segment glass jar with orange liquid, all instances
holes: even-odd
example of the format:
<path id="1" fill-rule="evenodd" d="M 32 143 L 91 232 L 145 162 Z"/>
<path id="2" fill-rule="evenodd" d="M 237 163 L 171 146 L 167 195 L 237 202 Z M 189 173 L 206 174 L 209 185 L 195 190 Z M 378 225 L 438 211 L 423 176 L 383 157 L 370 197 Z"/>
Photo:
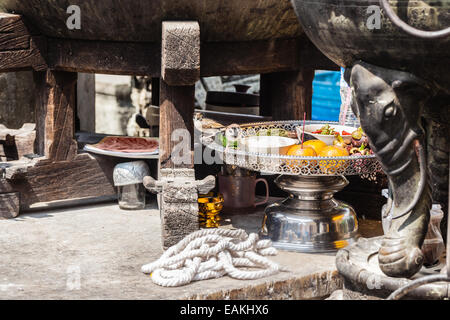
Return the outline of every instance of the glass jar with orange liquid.
<path id="1" fill-rule="evenodd" d="M 199 195 L 198 201 L 199 213 L 199 222 L 201 228 L 218 228 L 220 225 L 221 217 L 219 215 L 223 207 L 224 200 L 223 196 L 219 193 L 210 192 L 209 194 Z"/>

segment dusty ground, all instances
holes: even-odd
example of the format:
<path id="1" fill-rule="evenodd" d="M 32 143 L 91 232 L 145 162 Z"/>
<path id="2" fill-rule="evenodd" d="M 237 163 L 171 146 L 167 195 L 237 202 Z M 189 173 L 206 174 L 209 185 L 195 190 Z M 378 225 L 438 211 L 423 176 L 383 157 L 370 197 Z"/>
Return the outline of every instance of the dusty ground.
<path id="1" fill-rule="evenodd" d="M 140 271 L 142 265 L 156 260 L 161 254 L 159 210 L 153 204 L 146 211 L 121 211 L 116 204 L 109 204 L 73 208 L 69 210 L 50 210 L 38 213 L 24 214 L 13 220 L 0 220 L 0 299 L 148 299 L 215 298 L 219 299 L 286 298 L 298 299 L 323 297 L 329 294 L 340 286 L 340 280 L 335 271 L 334 255 L 317 255 L 282 252 L 272 259 L 289 268 L 291 272 L 282 273 L 265 279 L 250 281 L 240 281 L 226 277 L 219 279 L 198 282 L 179 288 L 162 288 L 152 283 L 151 278 Z M 235 221 L 237 227 L 246 227 L 248 231 L 256 231 L 261 222 L 261 214 L 257 213 Z"/>

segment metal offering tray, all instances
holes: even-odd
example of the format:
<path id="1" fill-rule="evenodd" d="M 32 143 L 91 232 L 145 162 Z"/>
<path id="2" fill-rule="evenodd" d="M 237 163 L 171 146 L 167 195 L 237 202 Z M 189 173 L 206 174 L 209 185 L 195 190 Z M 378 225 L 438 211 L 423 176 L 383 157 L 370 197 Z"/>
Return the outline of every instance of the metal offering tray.
<path id="1" fill-rule="evenodd" d="M 215 153 L 226 165 L 232 165 L 266 174 L 280 175 L 274 181 L 282 190 L 289 192 L 289 197 L 266 207 L 260 236 L 271 239 L 275 247 L 285 250 L 303 252 L 332 252 L 342 248 L 355 241 L 358 237 L 358 224 L 355 211 L 351 206 L 334 198 L 334 194 L 348 185 L 347 175 L 358 175 L 368 179 L 375 179 L 377 173 L 382 172 L 381 166 L 374 155 L 337 157 L 307 157 L 289 156 L 277 154 L 266 154 L 250 152 L 239 147 L 239 139 L 251 136 L 275 135 L 291 137 L 295 135 L 297 127 L 303 126 L 303 121 L 278 121 L 243 124 L 239 126 L 239 136 L 237 146 L 224 145 L 219 136 L 226 136 L 227 127 L 219 129 L 215 134 L 202 137 L 202 143 L 208 148 L 213 149 Z M 339 125 L 335 122 L 307 121 L 306 124 L 322 124 Z"/>

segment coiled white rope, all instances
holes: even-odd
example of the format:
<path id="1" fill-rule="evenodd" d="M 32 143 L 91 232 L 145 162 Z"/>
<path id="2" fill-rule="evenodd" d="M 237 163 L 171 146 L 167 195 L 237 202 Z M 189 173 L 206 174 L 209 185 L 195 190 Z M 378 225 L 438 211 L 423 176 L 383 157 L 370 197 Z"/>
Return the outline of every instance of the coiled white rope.
<path id="1" fill-rule="evenodd" d="M 157 261 L 143 266 L 141 270 L 147 274 L 151 274 L 152 282 L 165 287 L 175 287 L 185 285 L 193 281 L 217 278 L 227 275 L 233 278 L 243 280 L 251 280 L 265 277 L 287 270 L 266 258 L 265 256 L 276 255 L 277 251 L 272 245 L 271 240 L 260 240 L 257 234 L 253 233 L 249 235 L 242 229 L 233 230 L 229 229 L 202 229 L 187 236 L 177 244 L 169 248 Z M 238 269 L 238 267 L 253 268 L 259 268 L 263 270 Z"/>

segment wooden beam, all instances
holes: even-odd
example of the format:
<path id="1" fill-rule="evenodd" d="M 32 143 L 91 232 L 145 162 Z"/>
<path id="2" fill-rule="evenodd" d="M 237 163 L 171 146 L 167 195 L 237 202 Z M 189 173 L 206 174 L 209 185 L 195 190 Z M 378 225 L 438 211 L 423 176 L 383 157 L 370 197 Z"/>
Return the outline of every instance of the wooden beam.
<path id="1" fill-rule="evenodd" d="M 34 75 L 37 95 L 36 100 L 37 148 L 36 153 L 45 157 L 53 161 L 64 161 L 73 159 L 77 153 L 77 144 L 74 139 L 75 129 L 75 125 L 74 121 L 76 105 L 76 90 L 77 74 L 73 73 L 48 70 L 44 72 L 35 72 Z"/>
<path id="2" fill-rule="evenodd" d="M 46 48 L 45 39 L 41 37 L 32 37 L 27 28 L 21 15 L 0 13 L 0 71 L 14 71 L 31 68 L 37 71 L 45 70 L 47 66 L 44 57 L 46 53 Z"/>
<path id="3" fill-rule="evenodd" d="M 63 39 L 58 39 L 48 38 L 48 45 L 49 50 L 48 55 L 49 64 L 52 69 L 74 72 L 126 75 L 159 76 L 161 71 L 161 46 L 157 43 L 116 42 L 94 41 L 90 41 Z"/>
<path id="4" fill-rule="evenodd" d="M 163 46 L 157 42 L 123 42 L 46 38 L 35 35 L 35 31 L 29 29 L 20 15 L 1 13 L 0 18 L 0 71 L 13 71 L 31 68 L 38 72 L 49 68 L 63 71 L 93 73 L 142 75 L 167 78 L 166 82 L 179 85 L 181 80 L 191 82 L 198 77 L 198 57 L 188 55 L 192 48 L 186 47 L 185 42 L 178 40 L 176 33 L 172 33 L 174 41 L 163 42 Z M 168 22 L 175 31 L 177 23 L 181 27 L 177 29 L 198 40 L 195 46 L 200 45 L 202 58 L 200 62 L 201 76 L 267 73 L 281 71 L 296 70 L 300 68 L 308 68 L 338 70 L 337 66 L 327 58 L 304 36 L 297 38 L 264 40 L 244 42 L 207 42 L 199 44 L 200 40 L 197 26 L 189 27 L 192 32 L 188 34 L 184 25 L 192 22 Z M 165 65 L 161 65 L 161 54 L 173 49 L 179 54 L 177 59 L 170 61 L 162 57 Z M 185 79 L 177 79 L 169 80 L 171 76 Z M 187 73 L 181 77 L 183 69 Z M 172 69 L 177 71 L 170 74 Z"/>
<path id="5" fill-rule="evenodd" d="M 220 75 L 245 74 L 253 74 L 266 73 L 275 71 L 294 70 L 298 67 L 298 61 L 299 57 L 298 52 L 300 48 L 300 44 L 298 39 L 280 39 L 278 40 L 224 43 L 224 42 L 202 44 L 201 51 L 201 75 L 204 77 Z"/>
<path id="6" fill-rule="evenodd" d="M 194 85 L 200 78 L 200 27 L 197 21 L 165 21 L 162 23 L 161 66 L 161 77 L 166 83 L 173 86 Z"/>
<path id="7" fill-rule="evenodd" d="M 249 74 L 263 74 L 267 73 L 305 69 L 339 70 L 339 67 L 326 57 L 306 38 L 294 38 L 290 39 L 278 39 L 262 41 L 242 42 L 233 42 L 203 43 L 201 49 L 201 76 L 205 77 L 218 75 Z"/>
<path id="8" fill-rule="evenodd" d="M 23 170 L 16 170 L 16 173 L 7 172 L 7 179 L 0 179 L 0 193 L 4 192 L 7 193 L 13 190 L 20 193 L 20 204 L 21 210 L 28 210 L 35 204 L 56 201 L 78 199 L 89 199 L 117 195 L 112 180 L 112 175 L 115 165 L 128 160 L 124 159 L 101 156 L 84 153 L 76 156 L 70 161 L 63 161 L 57 162 L 47 159 L 35 159 L 35 163 Z M 14 172 L 15 167 L 6 169 Z"/>
<path id="9" fill-rule="evenodd" d="M 297 70 L 301 68 L 308 68 L 330 70 L 339 70 L 339 67 L 321 53 L 307 38 L 293 38 L 289 39 L 281 39 L 246 42 L 206 42 L 200 44 L 200 77 L 224 75 L 255 74 Z M 47 56 L 49 67 L 53 69 L 76 72 L 150 76 L 157 78 L 161 78 L 161 43 L 114 42 L 75 40 L 48 38 L 48 52 Z"/>
<path id="10" fill-rule="evenodd" d="M 302 120 L 305 111 L 307 115 L 307 119 L 311 119 L 312 105 L 312 84 L 314 76 L 314 70 L 310 69 L 304 69 L 297 71 L 279 72 L 261 75 L 261 85 L 260 94 L 261 116 L 272 116 L 273 120 Z"/>

